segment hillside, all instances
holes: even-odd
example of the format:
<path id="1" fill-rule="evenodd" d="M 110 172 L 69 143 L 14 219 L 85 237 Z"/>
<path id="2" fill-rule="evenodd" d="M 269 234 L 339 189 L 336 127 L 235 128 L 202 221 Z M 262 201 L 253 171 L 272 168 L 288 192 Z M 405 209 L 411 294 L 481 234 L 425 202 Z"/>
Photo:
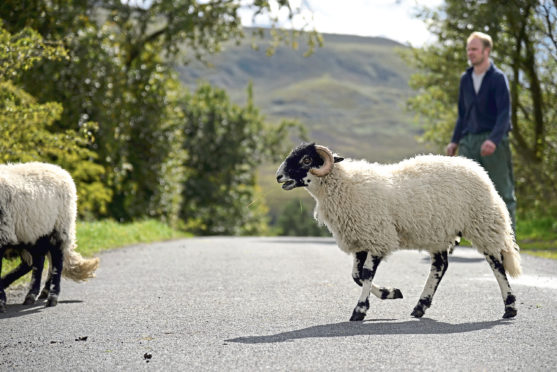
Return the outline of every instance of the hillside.
<path id="1" fill-rule="evenodd" d="M 407 85 L 411 72 L 396 52 L 405 46 L 387 39 L 328 34 L 324 34 L 324 46 L 308 57 L 303 57 L 303 52 L 280 46 L 272 57 L 266 56 L 264 49 L 254 50 L 247 43 L 243 45 L 226 45 L 223 51 L 209 60 L 211 68 L 196 62 L 177 68 L 180 78 L 186 85 L 194 89 L 198 81 L 202 80 L 227 90 L 233 101 L 242 105 L 246 99 L 246 88 L 249 82 L 253 83 L 254 101 L 269 122 L 277 122 L 283 119 L 295 119 L 306 125 L 311 140 L 328 146 L 336 152 L 346 157 L 365 158 L 372 161 L 387 162 L 396 161 L 408 156 L 428 151 L 415 140 L 420 131 L 413 123 L 411 115 L 404 111 L 405 101 L 413 93 Z M 274 217 L 280 205 L 293 198 L 300 198 L 307 202 L 306 192 L 282 192 L 273 180 L 277 163 L 263 167 L 260 171 L 260 184 Z M 293 139 L 294 146 L 299 139 Z"/>

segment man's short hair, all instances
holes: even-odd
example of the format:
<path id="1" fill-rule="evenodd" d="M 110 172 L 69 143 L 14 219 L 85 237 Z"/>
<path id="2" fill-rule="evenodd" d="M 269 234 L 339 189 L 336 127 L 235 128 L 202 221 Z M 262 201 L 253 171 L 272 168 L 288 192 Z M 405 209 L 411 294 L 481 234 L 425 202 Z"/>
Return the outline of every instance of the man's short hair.
<path id="1" fill-rule="evenodd" d="M 468 44 L 472 39 L 476 38 L 480 39 L 485 50 L 486 47 L 492 49 L 493 44 L 492 39 L 489 35 L 481 32 L 475 31 L 477 32 L 474 32 L 468 37 L 467 42 Z"/>

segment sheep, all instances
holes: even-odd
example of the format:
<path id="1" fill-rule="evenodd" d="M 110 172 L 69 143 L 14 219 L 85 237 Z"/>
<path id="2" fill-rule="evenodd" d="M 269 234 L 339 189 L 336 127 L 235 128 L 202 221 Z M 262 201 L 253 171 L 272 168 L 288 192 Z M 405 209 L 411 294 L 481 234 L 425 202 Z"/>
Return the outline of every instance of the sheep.
<path id="1" fill-rule="evenodd" d="M 0 165 L 0 274 L 2 258 L 7 250 L 27 251 L 31 257 L 0 281 L 0 312 L 6 312 L 6 296 L 4 288 L 20 276 L 27 272 L 33 266 L 33 278 L 25 303 L 33 303 L 40 287 L 40 276 L 44 262 L 44 257 L 48 252 L 50 261 L 49 276 L 41 297 L 47 297 L 46 307 L 55 306 L 59 299 L 61 274 L 75 281 L 83 281 L 93 277 L 99 263 L 99 258 L 85 259 L 76 251 L 75 226 L 77 211 L 77 198 L 75 185 L 69 173 L 56 165 L 36 162 Z"/>
<path id="2" fill-rule="evenodd" d="M 416 249 L 430 252 L 431 269 L 421 296 L 411 315 L 420 319 L 430 306 L 436 290 L 448 266 L 447 251 L 457 245 L 461 236 L 471 241 L 478 251 L 483 254 L 491 267 L 499 285 L 505 306 L 504 319 L 517 316 L 516 299 L 511 290 L 505 271 L 514 277 L 521 274 L 519 248 L 515 241 L 508 211 L 484 169 L 478 164 L 462 157 L 449 157 L 437 155 L 421 155 L 395 164 L 387 165 L 343 158 L 335 155 L 325 146 L 303 143 L 292 151 L 277 169 L 276 178 L 285 191 L 304 186 L 316 201 L 314 217 L 329 229 L 341 250 L 354 255 L 353 278 L 362 288 L 361 295 L 351 317 L 350 321 L 360 321 L 364 319 L 369 308 L 369 294 L 377 291 L 372 282 L 379 263 L 392 252 L 399 249 Z M 388 298 L 402 298 L 398 289 L 396 294 Z"/>

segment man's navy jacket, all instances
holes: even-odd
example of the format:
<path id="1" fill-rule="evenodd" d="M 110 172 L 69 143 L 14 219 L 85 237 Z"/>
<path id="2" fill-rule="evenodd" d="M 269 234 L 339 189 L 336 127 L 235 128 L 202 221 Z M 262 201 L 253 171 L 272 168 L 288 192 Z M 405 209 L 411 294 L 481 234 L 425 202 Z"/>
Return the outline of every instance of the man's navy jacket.
<path id="1" fill-rule="evenodd" d="M 458 117 L 451 142 L 458 143 L 462 137 L 469 133 L 475 134 L 487 132 L 490 132 L 489 139 L 498 145 L 503 137 L 512 129 L 510 118 L 511 105 L 510 104 L 510 93 L 507 79 L 503 72 L 492 63 L 485 74 L 477 95 L 474 89 L 472 76 L 473 70 L 472 66 L 461 76 L 458 106 Z"/>

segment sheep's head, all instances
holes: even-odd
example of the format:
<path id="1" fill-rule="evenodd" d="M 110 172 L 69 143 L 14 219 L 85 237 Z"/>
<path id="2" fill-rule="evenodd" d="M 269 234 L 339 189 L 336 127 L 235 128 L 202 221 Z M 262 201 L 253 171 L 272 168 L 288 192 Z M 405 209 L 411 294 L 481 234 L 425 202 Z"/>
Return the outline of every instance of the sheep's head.
<path id="1" fill-rule="evenodd" d="M 303 143 L 294 149 L 286 159 L 282 163 L 276 173 L 277 182 L 283 183 L 282 188 L 286 190 L 290 190 L 299 187 L 304 187 L 309 186 L 312 176 L 323 177 L 327 175 L 332 171 L 334 164 L 343 160 L 343 158 L 334 156 L 328 148 L 310 143 Z"/>

